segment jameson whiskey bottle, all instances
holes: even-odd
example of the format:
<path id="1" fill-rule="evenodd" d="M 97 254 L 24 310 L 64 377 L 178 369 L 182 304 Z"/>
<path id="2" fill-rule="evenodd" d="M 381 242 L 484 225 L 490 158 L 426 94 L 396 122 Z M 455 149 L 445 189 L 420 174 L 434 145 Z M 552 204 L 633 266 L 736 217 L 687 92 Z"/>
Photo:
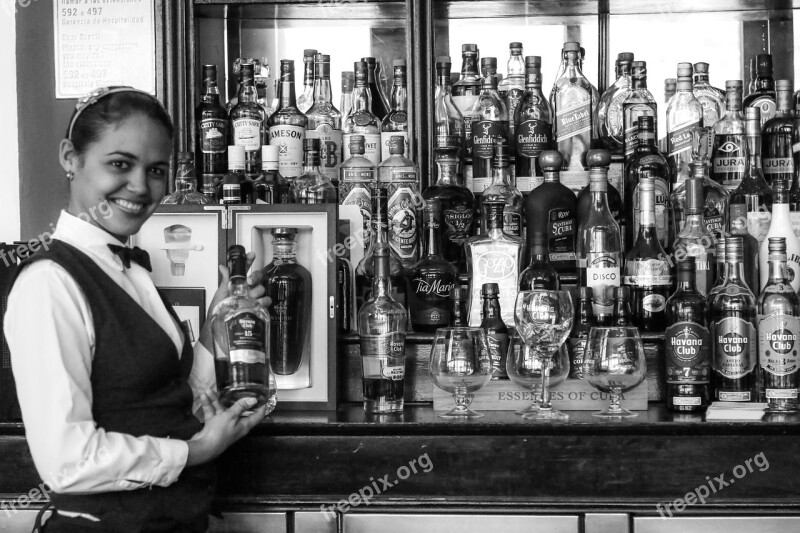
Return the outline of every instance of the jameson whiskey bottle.
<path id="1" fill-rule="evenodd" d="M 509 117 L 505 104 L 497 92 L 497 77 L 491 74 L 484 78 L 481 92 L 471 112 L 472 124 L 470 129 L 472 149 L 472 192 L 478 196 L 490 185 L 492 176 L 492 164 L 493 148 L 495 140 L 506 139 L 506 128 Z M 486 60 L 495 58 L 483 58 Z"/>
<path id="2" fill-rule="evenodd" d="M 744 108 L 758 108 L 760 112 L 760 126 L 762 126 L 769 120 L 775 116 L 776 110 L 776 100 L 775 83 L 773 77 L 773 69 L 772 56 L 769 54 L 758 54 L 756 57 L 756 66 L 757 76 L 755 80 L 755 90 L 746 97 L 743 103 Z"/>
<path id="3" fill-rule="evenodd" d="M 390 103 L 391 110 L 384 118 L 381 125 L 381 161 L 390 157 L 389 145 L 392 137 L 398 136 L 403 138 L 403 155 L 407 157 L 408 153 L 407 149 L 408 145 L 408 95 L 406 85 L 406 60 L 393 60 L 393 82 Z"/>
<path id="4" fill-rule="evenodd" d="M 670 165 L 673 187 L 678 185 L 690 176 L 689 164 L 691 160 L 691 130 L 696 127 L 701 126 L 703 113 L 701 104 L 695 98 L 692 91 L 692 65 L 688 63 L 679 63 L 677 71 L 677 88 L 675 96 L 671 99 L 667 106 L 666 116 L 667 126 L 667 143 L 668 147 L 667 158 Z"/>
<path id="5" fill-rule="evenodd" d="M 631 77 L 632 83 L 631 91 L 626 97 L 622 104 L 624 136 L 624 154 L 627 163 L 633 156 L 639 141 L 638 131 L 639 117 L 651 116 L 653 120 L 652 130 L 653 134 L 652 147 L 657 152 L 655 144 L 655 134 L 657 130 L 657 104 L 654 97 L 647 88 L 647 74 L 646 61 L 634 61 L 631 63 L 632 73 Z"/>
<path id="6" fill-rule="evenodd" d="M 354 135 L 360 135 L 364 137 L 365 147 L 365 155 L 376 167 L 381 163 L 380 134 L 380 120 L 372 111 L 373 102 L 368 83 L 368 67 L 366 61 L 354 62 L 355 76 L 355 86 L 353 90 L 353 107 L 343 122 L 343 160 L 349 159 L 351 155 L 350 150 L 350 138 Z"/>
<path id="7" fill-rule="evenodd" d="M 638 208 L 640 224 L 634 245 L 626 257 L 624 284 L 629 287 L 632 293 L 633 324 L 643 331 L 663 331 L 666 325 L 665 305 L 673 284 L 669 260 L 659 241 L 655 221 L 655 179 L 645 174 L 640 180 L 638 188 Z"/>
<path id="8" fill-rule="evenodd" d="M 582 367 L 589 331 L 593 327 L 597 325 L 594 319 L 593 310 L 593 290 L 589 287 L 579 287 L 579 293 L 578 304 L 576 308 L 576 316 L 571 334 L 568 341 L 570 360 L 570 371 L 568 377 L 570 379 L 583 379 Z"/>
<path id="9" fill-rule="evenodd" d="M 726 85 L 726 111 L 724 117 L 714 125 L 714 146 L 712 158 L 713 164 L 713 177 L 715 181 L 723 186 L 730 192 L 735 191 L 744 176 L 747 157 L 745 138 L 745 125 L 742 115 L 742 80 L 727 80 Z"/>
<path id="10" fill-rule="evenodd" d="M 698 62 L 693 65 L 694 71 L 694 78 L 693 93 L 695 97 L 700 103 L 703 109 L 703 125 L 707 127 L 713 127 L 724 113 L 725 103 L 725 93 L 709 84 L 709 64 L 704 62 Z"/>
<path id="11" fill-rule="evenodd" d="M 376 169 L 373 163 L 365 157 L 364 135 L 353 135 L 349 138 L 351 156 L 341 164 L 338 193 L 340 206 L 357 205 L 363 217 L 365 243 L 368 245 L 366 251 L 370 242 L 369 236 L 371 231 L 372 211 L 372 199 L 373 191 L 377 188 Z"/>
<path id="12" fill-rule="evenodd" d="M 269 144 L 279 146 L 279 168 L 282 176 L 290 180 L 294 179 L 302 173 L 304 156 L 303 143 L 308 122 L 307 117 L 297 109 L 295 91 L 294 60 L 280 60 L 280 80 L 278 94 L 279 105 L 277 110 L 270 116 L 267 124 L 269 128 Z"/>
<path id="13" fill-rule="evenodd" d="M 264 109 L 257 103 L 257 94 L 254 82 L 254 66 L 250 62 L 241 65 L 241 77 L 242 81 L 237 98 L 237 104 L 230 110 L 230 126 L 233 145 L 244 147 L 246 159 L 245 174 L 256 177 L 261 169 L 261 133 L 264 126 L 265 116 Z M 300 151 L 300 160 L 302 163 L 302 145 Z"/>
<path id="14" fill-rule="evenodd" d="M 525 91 L 514 113 L 513 121 L 515 125 L 516 159 L 515 177 L 517 186 L 521 193 L 526 194 L 541 184 L 543 172 L 539 158 L 544 151 L 550 149 L 552 144 L 552 110 L 547 100 L 542 93 L 541 60 L 540 56 L 526 56 L 525 61 Z"/>
<path id="15" fill-rule="evenodd" d="M 705 298 L 713 286 L 714 279 L 715 247 L 715 238 L 709 231 L 704 219 L 704 209 L 703 184 L 700 178 L 694 177 L 685 181 L 686 187 L 686 222 L 679 233 L 673 246 L 673 252 L 676 260 L 679 264 L 689 257 L 694 257 L 696 273 L 696 288 Z"/>
<path id="16" fill-rule="evenodd" d="M 604 92 L 600 99 L 597 110 L 597 118 L 599 123 L 600 137 L 603 147 L 607 149 L 613 154 L 618 155 L 623 153 L 624 141 L 623 110 L 623 102 L 631 92 L 631 65 L 635 54 L 628 52 L 619 53 L 615 64 L 616 82 Z"/>
<path id="17" fill-rule="evenodd" d="M 508 180 L 509 150 L 508 143 L 504 138 L 494 141 L 494 153 L 492 161 L 493 178 L 490 186 L 483 191 L 482 201 L 500 201 L 505 202 L 503 231 L 509 235 L 522 237 L 522 213 L 523 195 Z M 481 219 L 481 230 L 486 231 L 485 219 Z"/>
<path id="18" fill-rule="evenodd" d="M 469 43 L 462 45 L 462 60 L 461 77 L 452 87 L 453 100 L 463 118 L 464 124 L 464 151 L 463 156 L 464 172 L 464 182 L 471 191 L 472 169 L 472 137 L 471 133 L 472 115 L 472 110 L 481 91 L 482 83 L 479 72 L 479 52 L 476 44 Z"/>
<path id="19" fill-rule="evenodd" d="M 717 400 L 749 402 L 753 399 L 754 369 L 757 359 L 756 326 L 756 303 L 755 298 L 743 279 L 743 251 L 741 238 L 734 236 L 726 239 L 726 261 L 725 282 L 722 288 L 710 302 L 710 323 L 713 342 L 714 367 L 714 381 Z"/>
<path id="20" fill-rule="evenodd" d="M 198 165 L 201 182 L 197 185 L 200 190 L 204 183 L 218 183 L 222 178 L 227 168 L 227 151 L 229 132 L 227 111 L 221 103 L 217 83 L 217 70 L 216 65 L 203 65 L 203 86 L 201 100 L 195 109 L 196 139 L 196 153 L 199 157 Z"/>
<path id="21" fill-rule="evenodd" d="M 339 166 L 342 162 L 341 156 L 342 146 L 342 114 L 333 106 L 330 76 L 330 56 L 326 54 L 317 54 L 314 59 L 313 102 L 306 114 L 308 121 L 306 132 L 306 139 L 319 139 L 321 164 L 320 169 L 323 175 L 338 187 L 339 181 Z"/>
<path id="22" fill-rule="evenodd" d="M 790 276 L 786 268 L 786 255 L 785 240 L 781 237 L 772 237 L 768 239 L 769 255 L 769 280 L 758 298 L 758 330 L 759 346 L 758 353 L 761 378 L 768 410 L 777 412 L 797 410 L 798 386 L 800 382 L 800 370 L 798 366 L 798 340 L 800 336 L 800 301 L 795 291 L 789 284 Z"/>
<path id="23" fill-rule="evenodd" d="M 666 320 L 668 325 L 664 336 L 665 346 L 667 392 L 667 406 L 671 411 L 686 412 L 698 412 L 706 409 L 710 401 L 710 370 L 712 343 L 707 321 L 708 308 L 705 297 L 695 288 L 695 257 L 689 257 L 677 266 L 677 288 L 666 304 Z"/>
<path id="24" fill-rule="evenodd" d="M 501 315 L 498 283 L 484 283 L 481 288 L 482 306 L 482 319 L 479 327 L 485 330 L 494 373 L 491 379 L 508 379 L 506 368 L 506 359 L 508 351 L 509 339 L 508 329 Z"/>
<path id="25" fill-rule="evenodd" d="M 559 181 L 559 175 L 562 164 L 562 157 L 559 151 L 549 150 L 541 153 L 539 160 L 544 176 L 544 183 L 525 199 L 528 246 L 531 250 L 534 244 L 533 239 L 535 234 L 544 234 L 547 239 L 547 252 L 553 268 L 560 273 L 575 273 L 575 252 L 577 228 L 577 200 L 573 192 Z"/>
<path id="26" fill-rule="evenodd" d="M 792 100 L 792 82 L 788 80 L 776 80 L 777 92 L 777 112 L 773 118 L 764 123 L 762 130 L 762 159 L 764 176 L 769 185 L 773 185 L 776 178 L 780 178 L 791 184 L 794 178 L 793 144 L 792 139 L 794 128 L 794 118 L 792 112 L 793 105 Z"/>
<path id="27" fill-rule="evenodd" d="M 558 275 L 551 265 L 549 259 L 549 255 L 547 251 L 548 238 L 546 234 L 542 232 L 532 232 L 532 237 L 528 241 L 532 243 L 530 246 L 530 262 L 527 268 L 520 273 L 519 290 L 523 291 L 539 289 L 552 290 L 559 290 L 560 286 Z"/>

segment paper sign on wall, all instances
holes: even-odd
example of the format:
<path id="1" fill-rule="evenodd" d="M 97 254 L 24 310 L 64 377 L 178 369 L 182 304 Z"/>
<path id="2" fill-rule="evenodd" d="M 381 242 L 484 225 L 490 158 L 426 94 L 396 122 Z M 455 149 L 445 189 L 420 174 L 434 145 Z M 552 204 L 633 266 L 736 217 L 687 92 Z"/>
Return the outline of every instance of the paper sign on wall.
<path id="1" fill-rule="evenodd" d="M 155 94 L 156 85 L 155 68 L 154 0 L 54 0 L 56 99 L 82 97 L 98 87 L 117 85 L 128 85 Z"/>

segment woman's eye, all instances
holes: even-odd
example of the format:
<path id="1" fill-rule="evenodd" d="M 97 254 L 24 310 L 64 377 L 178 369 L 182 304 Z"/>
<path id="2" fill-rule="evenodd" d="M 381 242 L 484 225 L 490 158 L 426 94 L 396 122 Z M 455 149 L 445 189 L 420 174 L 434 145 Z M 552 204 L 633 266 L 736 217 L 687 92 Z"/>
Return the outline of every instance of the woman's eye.
<path id="1" fill-rule="evenodd" d="M 162 178 L 166 176 L 166 170 L 162 168 L 155 167 L 150 169 L 150 174 L 159 178 Z"/>
<path id="2" fill-rule="evenodd" d="M 120 170 L 126 170 L 130 168 L 130 165 L 128 161 L 120 160 L 110 161 L 110 165 Z"/>

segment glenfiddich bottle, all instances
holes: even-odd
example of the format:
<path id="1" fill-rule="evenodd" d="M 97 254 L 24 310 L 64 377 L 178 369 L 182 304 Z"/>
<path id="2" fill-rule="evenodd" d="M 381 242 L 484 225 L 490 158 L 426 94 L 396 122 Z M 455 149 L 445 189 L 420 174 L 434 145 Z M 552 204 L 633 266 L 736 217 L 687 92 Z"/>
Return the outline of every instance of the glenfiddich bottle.
<path id="1" fill-rule="evenodd" d="M 689 257 L 677 265 L 678 278 L 676 291 L 666 303 L 666 318 L 668 326 L 665 333 L 665 346 L 667 393 L 667 406 L 670 410 L 682 412 L 696 412 L 705 410 L 710 403 L 710 369 L 712 344 L 707 319 L 708 307 L 704 296 L 695 288 L 695 257 Z"/>
<path id="2" fill-rule="evenodd" d="M 355 86 L 352 93 L 353 97 L 353 106 L 350 113 L 345 117 L 343 125 L 343 161 L 351 158 L 350 147 L 350 138 L 354 135 L 360 135 L 364 137 L 365 149 L 365 157 L 371 161 L 376 167 L 381 161 L 380 156 L 381 152 L 380 145 L 380 120 L 372 111 L 373 103 L 368 84 L 368 66 L 364 61 L 354 62 L 355 76 Z"/>
<path id="3" fill-rule="evenodd" d="M 302 173 L 304 153 L 303 148 L 303 142 L 305 138 L 305 131 L 308 125 L 308 119 L 296 106 L 294 64 L 294 60 L 280 60 L 280 80 L 278 92 L 279 107 L 270 117 L 267 123 L 269 130 L 269 144 L 279 146 L 279 167 L 281 175 L 291 181 Z"/>
<path id="4" fill-rule="evenodd" d="M 613 154 L 623 154 L 624 136 L 622 106 L 624 101 L 631 91 L 631 65 L 635 54 L 628 52 L 619 53 L 615 63 L 616 81 L 603 94 L 600 99 L 597 110 L 600 133 L 600 138 L 604 148 L 608 149 Z"/>
<path id="5" fill-rule="evenodd" d="M 673 284 L 669 260 L 659 241 L 655 221 L 655 186 L 653 178 L 646 175 L 640 179 L 638 190 L 638 207 L 640 224 L 634 245 L 626 256 L 624 283 L 632 292 L 632 300 L 633 323 L 643 331 L 662 331 L 666 325 L 665 305 Z"/>
<path id="6" fill-rule="evenodd" d="M 712 158 L 713 164 L 713 179 L 732 193 L 740 184 L 745 172 L 747 159 L 747 147 L 745 141 L 745 125 L 741 110 L 742 106 L 742 80 L 727 80 L 726 85 L 726 113 L 714 126 L 714 146 Z"/>
<path id="7" fill-rule="evenodd" d="M 526 194 L 541 184 L 543 172 L 541 166 L 540 155 L 546 150 L 550 149 L 552 145 L 552 123 L 553 115 L 549 103 L 542 93 L 541 57 L 537 56 L 526 56 L 525 61 L 525 91 L 514 113 L 513 119 L 515 126 L 516 154 L 515 178 L 517 187 L 522 193 Z"/>
<path id="8" fill-rule="evenodd" d="M 620 229 L 621 248 L 622 252 L 628 248 L 628 244 L 625 239 L 627 225 L 633 221 L 627 220 L 620 193 L 609 181 L 606 190 L 607 203 L 612 216 L 617 223 Z M 587 153 L 586 160 L 590 170 L 595 169 L 599 172 L 601 171 L 608 175 L 611 158 L 610 153 L 606 150 L 591 150 Z M 592 201 L 591 198 L 591 188 L 587 185 L 580 192 L 577 196 L 577 219 L 579 226 L 582 219 L 585 219 L 588 215 Z M 562 184 L 563 182 L 563 172 L 562 170 Z"/>
<path id="9" fill-rule="evenodd" d="M 563 171 L 583 171 L 586 153 L 591 147 L 594 113 L 598 101 L 593 98 L 594 88 L 582 73 L 579 65 L 580 55 L 580 44 L 576 42 L 568 42 L 564 44 L 565 70 L 556 80 L 551 94 L 550 103 L 555 115 L 553 129 L 554 142 L 563 159 Z"/>
<path id="10" fill-rule="evenodd" d="M 506 359 L 508 351 L 509 338 L 508 329 L 501 315 L 499 299 L 499 289 L 497 283 L 484 283 L 481 288 L 482 306 L 482 318 L 480 326 L 485 331 L 494 373 L 491 379 L 508 379 L 506 368 Z"/>
<path id="11" fill-rule="evenodd" d="M 772 219 L 766 237 L 759 247 L 759 265 L 760 277 L 759 290 L 763 290 L 769 280 L 769 269 L 767 264 L 769 255 L 769 241 L 773 238 L 783 238 L 786 257 L 784 268 L 793 290 L 797 291 L 800 287 L 800 240 L 794 234 L 789 216 L 789 185 L 784 177 L 776 177 L 773 184 L 774 200 L 772 208 Z"/>
<path id="12" fill-rule="evenodd" d="M 315 57 L 318 51 L 314 49 L 304 49 L 303 66 L 304 66 L 303 89 L 302 93 L 297 100 L 297 106 L 300 111 L 305 114 L 311 108 L 314 103 L 315 62 Z"/>
<path id="13" fill-rule="evenodd" d="M 554 269 L 560 273 L 575 273 L 575 252 L 577 228 L 577 200 L 573 192 L 559 181 L 559 173 L 562 166 L 562 157 L 559 151 L 549 150 L 541 153 L 539 160 L 544 176 L 544 183 L 528 196 L 525 201 L 525 211 L 527 223 L 527 235 L 529 251 L 533 246 L 533 236 L 538 233 L 546 236 L 549 259 Z"/>
<path id="14" fill-rule="evenodd" d="M 372 200 L 373 192 L 377 187 L 376 169 L 374 164 L 365 157 L 364 135 L 352 135 L 349 139 L 351 156 L 343 162 L 340 168 L 339 193 L 339 203 L 343 206 L 354 205 L 358 206 L 363 218 L 363 231 L 367 241 L 371 231 L 372 211 Z M 369 247 L 369 242 L 365 243 Z"/>
<path id="15" fill-rule="evenodd" d="M 437 328 L 446 327 L 450 324 L 451 312 L 450 294 L 457 282 L 458 271 L 454 265 L 444 259 L 441 254 L 442 215 L 440 202 L 437 198 L 427 202 L 423 210 L 424 236 L 424 252 L 421 259 L 409 269 L 406 279 L 408 283 L 407 294 L 413 331 L 434 333 Z"/>
<path id="16" fill-rule="evenodd" d="M 655 141 L 655 134 L 657 130 L 657 104 L 654 97 L 647 88 L 647 70 L 645 61 L 632 61 L 631 66 L 631 78 L 632 84 L 631 91 L 626 97 L 622 104 L 624 136 L 624 154 L 627 162 L 633 156 L 639 141 L 638 130 L 640 117 L 652 117 L 653 123 L 652 128 L 653 136 L 652 145 L 656 152 Z"/>
<path id="17" fill-rule="evenodd" d="M 390 157 L 389 144 L 392 137 L 398 136 L 403 138 L 403 155 L 408 158 L 408 94 L 406 86 L 406 60 L 393 60 L 393 82 L 390 103 L 391 110 L 384 118 L 381 125 L 381 161 Z"/>
<path id="18" fill-rule="evenodd" d="M 371 99 L 371 111 L 378 118 L 379 124 L 390 112 L 387 100 L 381 87 L 380 72 L 382 68 L 375 57 L 362 57 L 361 61 L 366 63 L 367 67 L 367 76 L 368 88 Z"/>
<path id="19" fill-rule="evenodd" d="M 217 70 L 216 65 L 203 65 L 203 88 L 200 102 L 195 109 L 196 139 L 196 152 L 198 159 L 199 176 L 202 181 L 197 185 L 200 190 L 205 182 L 211 184 L 220 182 L 227 169 L 227 150 L 229 134 L 228 114 L 224 107 L 221 103 L 217 83 Z"/>
<path id="20" fill-rule="evenodd" d="M 551 290 L 559 290 L 560 286 L 558 275 L 551 265 L 547 248 L 548 241 L 546 233 L 533 231 L 529 240 L 530 245 L 529 249 L 530 261 L 528 267 L 520 273 L 519 287 L 520 291 L 540 289 Z"/>
<path id="21" fill-rule="evenodd" d="M 496 76 L 491 74 L 483 79 L 482 90 L 471 112 L 472 122 L 470 130 L 472 149 L 472 192 L 477 195 L 482 194 L 484 189 L 490 185 L 492 174 L 492 161 L 494 140 L 506 139 L 506 129 L 509 118 L 507 107 L 497 92 L 498 81 Z M 483 58 L 486 60 L 495 58 Z"/>
<path id="22" fill-rule="evenodd" d="M 710 321 L 714 359 L 714 380 L 717 400 L 751 402 L 755 376 L 754 369 L 757 359 L 756 330 L 756 300 L 743 279 L 743 251 L 741 238 L 736 236 L 726 239 L 726 261 L 725 284 L 710 302 Z"/>
<path id="23" fill-rule="evenodd" d="M 776 110 L 776 100 L 775 83 L 773 77 L 773 69 L 772 56 L 769 54 L 758 54 L 756 57 L 757 76 L 755 82 L 755 90 L 744 99 L 743 106 L 745 109 L 750 108 L 757 108 L 760 112 L 760 127 L 767 121 L 775 116 Z"/>
<path id="24" fill-rule="evenodd" d="M 503 231 L 509 235 L 521 237 L 523 228 L 522 219 L 522 213 L 523 197 L 519 190 L 510 183 L 508 177 L 509 155 L 509 147 L 506 139 L 496 139 L 494 143 L 494 152 L 492 162 L 493 179 L 490 186 L 483 191 L 481 201 L 500 201 L 505 202 Z M 485 219 L 481 218 L 481 231 L 485 233 L 486 227 Z"/>
<path id="25" fill-rule="evenodd" d="M 698 62 L 693 65 L 694 71 L 694 78 L 693 93 L 695 97 L 700 103 L 703 109 L 703 125 L 706 127 L 713 127 L 716 123 L 724 114 L 725 102 L 725 93 L 709 84 L 709 64 L 704 62 Z"/>
<path id="26" fill-rule="evenodd" d="M 614 303 L 612 323 L 613 326 L 622 327 L 629 327 L 634 325 L 632 321 L 631 300 L 629 287 L 624 286 L 614 287 Z"/>
<path id="27" fill-rule="evenodd" d="M 342 162 L 341 156 L 342 146 L 342 114 L 333 106 L 330 76 L 330 56 L 326 54 L 317 54 L 314 59 L 313 103 L 306 113 L 308 120 L 306 139 L 319 139 L 320 145 L 320 171 L 337 187 L 339 182 L 339 166 Z"/>
<path id="28" fill-rule="evenodd" d="M 463 155 L 464 169 L 464 182 L 471 191 L 472 169 L 472 141 L 471 134 L 472 110 L 481 91 L 482 83 L 479 72 L 479 52 L 476 44 L 469 43 L 462 45 L 462 60 L 461 77 L 452 87 L 453 100 L 463 118 L 464 126 L 464 151 Z"/>
<path id="29" fill-rule="evenodd" d="M 800 301 L 794 289 L 789 284 L 790 276 L 786 268 L 786 254 L 785 239 L 772 237 L 768 239 L 769 255 L 769 280 L 758 298 L 758 326 L 760 375 L 768 411 L 793 411 L 797 409 L 797 401 L 800 372 L 798 368 L 798 339 L 800 335 Z"/>
<path id="30" fill-rule="evenodd" d="M 695 177 L 685 180 L 686 188 L 686 222 L 679 233 L 673 246 L 673 252 L 676 260 L 679 264 L 689 257 L 695 257 L 696 285 L 697 289 L 704 297 L 708 295 L 713 286 L 714 279 L 715 247 L 715 238 L 709 231 L 704 219 L 704 209 L 703 184 L 700 178 Z"/>
<path id="31" fill-rule="evenodd" d="M 788 80 L 776 80 L 777 92 L 777 110 L 776 115 L 765 123 L 762 129 L 762 159 L 764 176 L 768 184 L 773 185 L 776 178 L 782 178 L 788 183 L 792 183 L 794 176 L 793 147 L 792 137 L 794 129 L 794 118 L 792 114 L 792 82 Z"/>
<path id="32" fill-rule="evenodd" d="M 666 113 L 667 131 L 667 158 L 670 165 L 673 187 L 679 184 L 690 176 L 689 164 L 691 160 L 691 130 L 696 127 L 701 126 L 703 113 L 701 104 L 695 98 L 692 91 L 692 77 L 693 69 L 691 63 L 679 63 L 677 71 L 677 89 L 675 94 L 668 104 Z"/>
<path id="33" fill-rule="evenodd" d="M 419 172 L 414 162 L 403 156 L 405 145 L 405 138 L 401 136 L 392 136 L 389 142 L 390 156 L 378 166 L 378 186 L 387 189 L 387 194 L 389 198 L 388 209 L 388 216 L 392 223 L 389 229 L 389 240 L 393 249 L 398 255 L 404 268 L 410 268 L 417 260 L 419 256 L 419 246 L 418 211 L 423 204 L 423 200 L 419 192 Z"/>
<path id="34" fill-rule="evenodd" d="M 596 326 L 593 313 L 593 290 L 589 287 L 579 287 L 579 294 L 578 305 L 576 309 L 575 321 L 568 342 L 570 358 L 570 366 L 569 379 L 583 379 L 582 367 L 589 331 L 592 327 Z"/>
<path id="35" fill-rule="evenodd" d="M 262 128 L 264 127 L 265 115 L 263 108 L 257 103 L 257 94 L 254 82 L 254 67 L 252 63 L 246 63 L 241 65 L 241 77 L 242 81 L 237 98 L 237 103 L 231 110 L 229 116 L 233 145 L 244 147 L 246 158 L 245 172 L 249 175 L 256 177 L 261 169 Z"/>

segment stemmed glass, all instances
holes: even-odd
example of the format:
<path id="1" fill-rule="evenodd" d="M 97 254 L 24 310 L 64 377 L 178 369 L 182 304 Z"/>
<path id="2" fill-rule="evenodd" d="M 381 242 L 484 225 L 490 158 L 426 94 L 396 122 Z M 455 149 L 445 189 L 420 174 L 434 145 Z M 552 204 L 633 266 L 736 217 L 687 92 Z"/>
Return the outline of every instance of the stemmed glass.
<path id="1" fill-rule="evenodd" d="M 514 383 L 532 391 L 533 402 L 530 406 L 514 411 L 518 415 L 526 415 L 538 411 L 541 399 L 542 359 L 534 354 L 530 347 L 523 342 L 515 330 L 512 336 L 506 361 L 507 373 L 509 377 Z M 565 344 L 559 350 L 557 356 L 548 361 L 549 367 L 549 387 L 554 386 L 562 382 L 568 376 L 570 367 L 569 355 Z"/>
<path id="2" fill-rule="evenodd" d="M 491 380 L 493 370 L 486 335 L 483 329 L 476 327 L 449 327 L 437 329 L 431 352 L 429 371 L 435 385 L 445 391 L 453 394 L 456 405 L 453 409 L 437 416 L 445 418 L 476 418 L 484 416 L 468 408 L 471 401 L 470 394 L 478 390 Z"/>
<path id="3" fill-rule="evenodd" d="M 637 414 L 621 407 L 620 402 L 621 394 L 639 385 L 646 376 L 646 363 L 643 346 L 638 329 L 634 327 L 594 327 L 589 332 L 582 370 L 586 381 L 599 391 L 610 393 L 610 405 L 604 410 L 592 414 L 595 416 L 609 418 L 635 417 Z"/>
<path id="4" fill-rule="evenodd" d="M 568 291 L 533 290 L 531 291 L 522 291 L 518 294 L 515 307 L 515 323 L 520 337 L 531 350 L 542 362 L 541 382 L 542 398 L 538 410 L 524 415 L 523 418 L 541 421 L 564 421 L 568 419 L 568 415 L 552 408 L 549 392 L 551 361 L 569 335 L 574 319 L 573 303 Z"/>

